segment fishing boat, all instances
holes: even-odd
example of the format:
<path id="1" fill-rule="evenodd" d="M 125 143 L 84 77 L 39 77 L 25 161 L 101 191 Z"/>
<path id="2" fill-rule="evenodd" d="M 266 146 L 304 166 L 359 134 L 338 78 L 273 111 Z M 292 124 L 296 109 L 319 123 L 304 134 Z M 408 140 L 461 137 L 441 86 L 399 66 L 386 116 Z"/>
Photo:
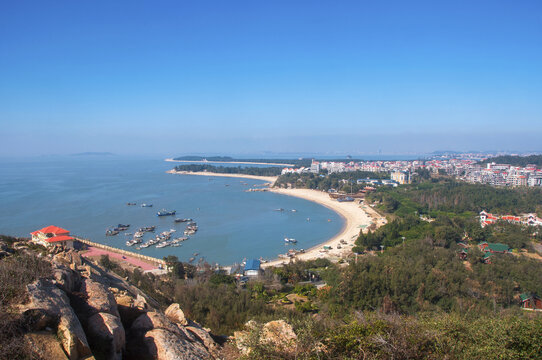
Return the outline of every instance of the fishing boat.
<path id="1" fill-rule="evenodd" d="M 297 240 L 293 238 L 289 238 L 285 237 L 284 240 L 287 243 L 297 243 Z"/>
<path id="2" fill-rule="evenodd" d="M 148 204 L 145 203 L 141 204 L 141 207 L 153 207 L 153 204 Z"/>
<path id="3" fill-rule="evenodd" d="M 134 206 L 137 204 L 134 202 L 129 202 L 127 203 L 126 204 L 126 205 L 130 206 Z"/>
<path id="4" fill-rule="evenodd" d="M 142 232 L 154 232 L 155 228 L 155 226 L 149 226 L 147 227 L 142 227 L 137 231 Z"/>
<path id="5" fill-rule="evenodd" d="M 297 210 L 296 209 L 292 209 L 291 212 L 297 212 Z"/>
<path id="6" fill-rule="evenodd" d="M 176 218 L 174 221 L 174 222 L 178 223 L 189 222 L 193 220 L 190 218 L 186 218 L 182 219 L 180 218 Z"/>
<path id="7" fill-rule="evenodd" d="M 108 229 L 105 234 L 107 236 L 114 236 L 120 233 L 119 232 L 119 231 L 112 229 Z"/>
<path id="8" fill-rule="evenodd" d="M 285 210 L 282 208 L 278 208 L 273 210 L 276 211 L 282 212 Z"/>
<path id="9" fill-rule="evenodd" d="M 170 211 L 163 209 L 157 212 L 157 216 L 172 216 L 176 214 L 176 211 L 174 210 Z"/>

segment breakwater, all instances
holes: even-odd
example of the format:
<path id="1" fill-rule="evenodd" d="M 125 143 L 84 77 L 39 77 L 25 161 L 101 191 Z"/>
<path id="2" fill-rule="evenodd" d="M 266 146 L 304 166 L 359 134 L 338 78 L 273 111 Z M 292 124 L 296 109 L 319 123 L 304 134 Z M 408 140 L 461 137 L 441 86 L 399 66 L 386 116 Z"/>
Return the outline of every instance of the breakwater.
<path id="1" fill-rule="evenodd" d="M 165 270 L 167 267 L 166 263 L 164 260 L 149 256 L 122 249 L 120 249 L 91 241 L 90 240 L 76 237 L 74 237 L 77 241 L 83 244 L 104 250 L 135 258 L 156 265 L 161 265 Z"/>

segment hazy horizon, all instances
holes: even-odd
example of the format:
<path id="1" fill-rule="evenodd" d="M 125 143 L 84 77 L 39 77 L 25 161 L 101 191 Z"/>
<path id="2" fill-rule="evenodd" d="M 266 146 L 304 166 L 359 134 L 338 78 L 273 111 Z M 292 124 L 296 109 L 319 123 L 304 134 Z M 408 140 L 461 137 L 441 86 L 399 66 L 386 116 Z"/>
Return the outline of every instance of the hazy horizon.
<path id="1" fill-rule="evenodd" d="M 0 150 L 1 157 L 97 152 L 176 155 L 198 153 L 241 154 L 272 153 L 369 154 L 424 154 L 435 150 L 541 152 L 542 118 L 542 1 L 511 3 L 507 1 L 446 1 L 442 2 L 416 1 L 316 3 L 308 1 L 182 3 L 174 1 L 155 3 L 113 2 L 5 2 L 0 5 L 0 76 L 0 123 L 3 135 Z"/>

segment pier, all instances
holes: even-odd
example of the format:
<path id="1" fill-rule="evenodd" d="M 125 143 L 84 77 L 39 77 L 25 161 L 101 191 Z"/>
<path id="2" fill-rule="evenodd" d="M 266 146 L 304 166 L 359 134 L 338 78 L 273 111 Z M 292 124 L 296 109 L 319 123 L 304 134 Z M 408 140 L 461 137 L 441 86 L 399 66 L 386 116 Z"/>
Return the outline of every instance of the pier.
<path id="1" fill-rule="evenodd" d="M 118 254 L 128 257 L 141 260 L 141 261 L 152 264 L 157 268 L 161 268 L 167 270 L 167 265 L 164 260 L 141 254 L 126 250 L 113 247 L 99 243 L 94 242 L 87 239 L 80 238 L 74 237 L 75 240 L 81 243 L 91 247 Z"/>

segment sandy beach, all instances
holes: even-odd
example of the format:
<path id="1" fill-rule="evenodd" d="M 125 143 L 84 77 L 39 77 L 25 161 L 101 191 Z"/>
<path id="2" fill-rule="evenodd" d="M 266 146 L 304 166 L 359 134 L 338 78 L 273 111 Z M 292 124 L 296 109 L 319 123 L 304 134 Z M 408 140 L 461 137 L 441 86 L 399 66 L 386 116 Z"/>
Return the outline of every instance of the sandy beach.
<path id="1" fill-rule="evenodd" d="M 170 174 L 187 175 L 211 176 L 216 177 L 223 177 L 242 178 L 260 180 L 266 181 L 272 184 L 277 180 L 277 177 L 269 176 L 258 176 L 254 175 L 236 174 L 219 173 L 205 172 L 197 172 L 179 171 L 171 170 L 165 171 Z"/>
<path id="2" fill-rule="evenodd" d="M 323 205 L 336 212 L 345 220 L 345 224 L 342 230 L 336 235 L 324 243 L 320 244 L 309 249 L 302 253 L 298 254 L 295 258 L 301 260 L 310 260 L 320 258 L 327 258 L 333 260 L 337 260 L 345 257 L 351 254 L 351 250 L 361 230 L 366 230 L 369 225 L 373 222 L 380 226 L 385 224 L 386 220 L 380 217 L 378 213 L 371 208 L 359 204 L 357 200 L 352 202 L 339 202 L 334 199 L 330 198 L 328 193 L 316 190 L 306 189 L 283 189 L 271 188 L 270 191 L 280 194 L 302 198 Z M 276 259 L 263 264 L 262 267 L 276 266 L 284 263 L 288 263 L 291 259 Z M 330 246 L 331 250 L 324 250 L 323 246 Z"/>
<path id="3" fill-rule="evenodd" d="M 280 189 L 271 187 L 275 182 L 278 177 L 270 177 L 239 174 L 227 174 L 204 172 L 179 172 L 174 170 L 170 170 L 166 172 L 172 174 L 244 178 L 262 180 L 266 181 L 270 183 L 269 191 L 279 194 L 298 197 L 307 200 L 312 201 L 329 208 L 339 214 L 345 221 L 343 228 L 339 233 L 327 241 L 296 255 L 295 259 L 304 260 L 310 260 L 320 258 L 327 258 L 332 260 L 336 260 L 347 257 L 351 252 L 352 247 L 361 230 L 367 231 L 368 226 L 373 222 L 379 227 L 386 223 L 386 219 L 381 217 L 375 210 L 368 206 L 360 205 L 357 200 L 352 202 L 340 202 L 331 198 L 328 193 L 322 191 L 307 189 Z M 288 263 L 290 259 L 277 258 L 261 265 L 264 267 L 276 266 L 284 263 Z M 332 248 L 328 250 L 322 249 L 327 246 Z"/>

